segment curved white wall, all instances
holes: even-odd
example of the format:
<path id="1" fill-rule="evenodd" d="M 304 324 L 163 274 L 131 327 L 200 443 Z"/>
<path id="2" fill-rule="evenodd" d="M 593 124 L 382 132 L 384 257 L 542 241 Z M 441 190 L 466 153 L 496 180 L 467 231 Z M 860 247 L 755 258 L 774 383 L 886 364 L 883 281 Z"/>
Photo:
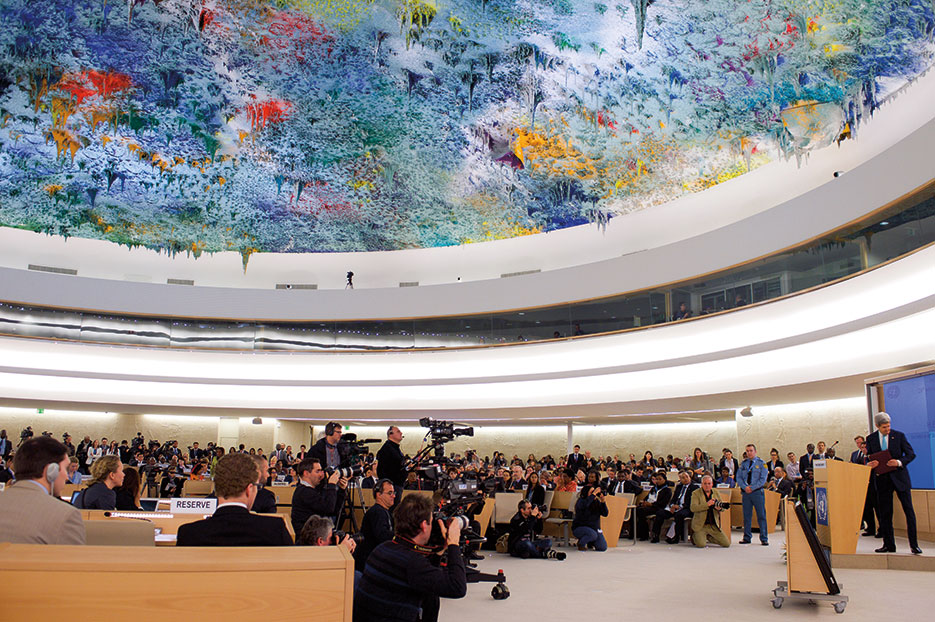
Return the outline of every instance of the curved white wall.
<path id="1" fill-rule="evenodd" d="M 935 72 L 924 76 L 862 126 L 857 140 L 817 152 L 800 168 L 793 162 L 778 162 L 715 187 L 668 204 L 614 219 L 605 232 L 588 226 L 510 240 L 473 245 L 382 253 L 310 255 L 255 255 L 244 273 L 239 255 L 226 253 L 194 259 L 182 257 L 171 259 L 146 250 L 126 250 L 109 243 L 76 239 L 66 240 L 10 229 L 0 230 L 0 299 L 45 305 L 135 313 L 197 317 L 273 319 L 366 319 L 460 314 L 550 304 L 639 289 L 715 270 L 775 251 L 846 223 L 932 180 L 929 146 L 935 142 Z M 65 277 L 24 270 L 30 264 L 78 269 L 78 277 Z M 320 291 L 270 291 L 276 283 L 317 283 Z M 354 270 L 356 291 L 343 291 L 345 271 Z M 167 278 L 195 280 L 195 288 L 164 285 Z M 501 279 L 500 274 L 539 269 L 539 274 Z M 399 282 L 418 281 L 422 287 L 398 289 Z M 839 178 L 832 178 L 833 171 L 845 171 Z"/>
<path id="2" fill-rule="evenodd" d="M 721 407 L 735 407 L 738 394 L 874 375 L 892 368 L 931 361 L 935 345 L 935 246 L 849 280 L 809 293 L 723 315 L 682 322 L 630 333 L 563 342 L 468 350 L 391 353 L 247 353 L 170 351 L 0 338 L 0 403 L 91 407 L 126 412 L 266 413 L 277 416 L 331 417 L 351 413 L 357 419 L 428 415 L 456 419 L 469 411 L 473 417 L 563 419 L 573 416 L 622 416 L 658 405 L 662 409 L 685 398 L 709 397 Z M 860 382 L 849 384 L 850 395 L 859 394 Z"/>

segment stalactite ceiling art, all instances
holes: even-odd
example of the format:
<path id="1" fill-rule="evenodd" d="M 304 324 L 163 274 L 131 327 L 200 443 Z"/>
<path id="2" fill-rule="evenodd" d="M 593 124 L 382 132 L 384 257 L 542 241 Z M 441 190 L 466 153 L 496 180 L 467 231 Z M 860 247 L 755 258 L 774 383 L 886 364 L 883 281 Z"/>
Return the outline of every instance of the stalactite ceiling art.
<path id="1" fill-rule="evenodd" d="M 795 157 L 849 137 L 888 94 L 930 66 L 934 23 L 933 0 L 272 0 L 1 0 L 0 5 L 0 225 L 177 252 L 305 252 L 372 251 L 465 244 L 596 223 L 712 186 L 780 157 Z"/>

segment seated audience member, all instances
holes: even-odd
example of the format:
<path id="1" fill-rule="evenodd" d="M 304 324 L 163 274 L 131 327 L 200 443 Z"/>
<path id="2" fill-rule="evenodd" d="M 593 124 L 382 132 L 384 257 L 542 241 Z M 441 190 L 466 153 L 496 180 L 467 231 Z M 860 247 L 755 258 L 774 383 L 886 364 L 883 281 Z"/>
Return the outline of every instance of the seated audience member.
<path id="1" fill-rule="evenodd" d="M 309 457 L 300 464 L 297 470 L 299 477 L 299 481 L 293 496 L 291 516 L 294 532 L 299 533 L 310 516 L 315 515 L 327 517 L 336 517 L 344 502 L 347 480 L 340 477 L 337 470 L 327 477 L 318 459 Z"/>
<path id="2" fill-rule="evenodd" d="M 684 521 L 692 515 L 690 507 L 691 494 L 699 487 L 692 482 L 691 474 L 687 471 L 681 471 L 679 475 L 679 483 L 676 487 L 667 506 L 656 513 L 652 528 L 653 542 L 658 542 L 662 526 L 665 520 L 673 518 L 674 535 L 665 539 L 668 544 L 678 544 L 682 538 Z"/>
<path id="3" fill-rule="evenodd" d="M 376 464 L 371 464 L 367 466 L 365 473 L 365 477 L 362 479 L 360 487 L 364 489 L 373 489 L 375 485 L 377 480 L 376 475 Z"/>
<path id="4" fill-rule="evenodd" d="M 3 460 L 0 464 L 0 483 L 7 483 L 14 480 L 14 475 L 13 471 L 9 467 L 8 460 Z"/>
<path id="5" fill-rule="evenodd" d="M 573 475 L 568 469 L 559 469 L 555 477 L 556 479 L 556 492 L 573 492 L 577 491 L 578 487 Z"/>
<path id="6" fill-rule="evenodd" d="M 116 510 L 123 511 L 143 511 L 140 503 L 141 483 L 141 479 L 138 471 L 131 467 L 124 467 L 124 478 L 122 484 L 114 489 L 116 506 Z"/>
<path id="7" fill-rule="evenodd" d="M 673 316 L 671 321 L 676 321 L 692 317 L 692 311 L 688 307 L 687 303 L 683 302 L 679 304 L 679 308 Z"/>
<path id="8" fill-rule="evenodd" d="M 793 487 L 793 483 L 787 476 L 784 467 L 775 467 L 773 479 L 768 482 L 766 488 L 778 492 L 782 498 L 786 498 L 792 493 Z"/>
<path id="9" fill-rule="evenodd" d="M 35 544 L 59 544 L 84 545 L 86 541 L 85 530 L 80 512 L 69 504 L 62 502 L 60 498 L 65 486 L 69 461 L 65 445 L 49 437 L 39 436 L 23 441 L 14 455 L 14 469 L 18 480 L 0 494 L 0 542 Z"/>
<path id="10" fill-rule="evenodd" d="M 190 479 L 197 481 L 204 481 L 207 473 L 207 465 L 201 460 L 199 460 L 192 466 L 190 474 Z"/>
<path id="11" fill-rule="evenodd" d="M 649 517 L 656 515 L 667 507 L 671 498 L 672 490 L 668 487 L 666 475 L 662 471 L 652 474 L 652 484 L 648 496 L 637 504 L 636 513 L 636 526 L 638 539 L 644 541 L 649 538 Z M 659 534 L 654 532 L 652 536 L 652 542 L 659 542 Z"/>
<path id="12" fill-rule="evenodd" d="M 616 481 L 607 492 L 611 495 L 628 494 L 638 495 L 642 490 L 640 483 L 633 479 L 631 471 L 627 468 L 620 468 L 616 474 Z"/>
<path id="13" fill-rule="evenodd" d="M 70 456 L 69 460 L 70 460 L 67 471 L 67 483 L 75 485 L 80 485 L 82 481 L 82 475 L 79 470 L 79 460 L 74 456 Z"/>
<path id="14" fill-rule="evenodd" d="M 697 482 L 703 474 L 707 474 L 713 473 L 713 464 L 708 458 L 706 454 L 697 446 L 693 451 L 693 456 L 689 464 L 689 467 L 692 471 Z"/>
<path id="15" fill-rule="evenodd" d="M 464 563 L 459 545 L 460 535 L 460 523 L 454 520 L 449 527 L 440 526 L 447 542 L 447 566 L 434 566 L 425 550 L 432 530 L 432 501 L 421 496 L 411 495 L 402 499 L 395 510 L 395 538 L 377 546 L 369 556 L 363 575 L 354 592 L 354 622 L 437 622 L 440 606 L 438 597 L 461 598 L 466 594 L 467 584 Z"/>
<path id="16" fill-rule="evenodd" d="M 209 518 L 179 526 L 177 540 L 177 546 L 284 546 L 294 544 L 281 516 L 261 516 L 249 512 L 255 499 L 259 474 L 256 463 L 250 455 L 235 453 L 223 456 L 217 463 L 214 480 L 218 503 L 215 513 Z"/>
<path id="17" fill-rule="evenodd" d="M 541 512 L 538 507 L 524 499 L 519 501 L 517 513 L 512 517 L 509 527 L 508 549 L 511 556 L 527 559 L 531 557 L 564 560 L 567 555 L 562 552 L 556 552 L 551 548 L 552 542 L 549 538 L 536 538 L 542 530 L 543 524 Z"/>
<path id="18" fill-rule="evenodd" d="M 704 548 L 707 542 L 711 541 L 723 547 L 730 547 L 730 541 L 720 528 L 720 512 L 717 507 L 718 499 L 713 489 L 713 479 L 709 474 L 702 477 L 701 487 L 693 492 L 691 498 L 690 508 L 693 513 L 692 522 L 692 542 L 696 547 Z"/>
<path id="19" fill-rule="evenodd" d="M 540 475 L 540 483 L 547 491 L 551 490 L 555 491 L 555 483 L 553 480 L 552 473 L 548 470 L 543 470 Z"/>
<path id="20" fill-rule="evenodd" d="M 524 494 L 525 499 L 537 507 L 544 507 L 545 503 L 545 489 L 540 483 L 538 473 L 534 472 L 527 477 L 527 487 Z"/>
<path id="21" fill-rule="evenodd" d="M 355 558 L 355 567 L 362 572 L 370 554 L 379 544 L 391 540 L 394 536 L 392 515 L 390 511 L 395 504 L 395 488 L 392 481 L 388 479 L 380 479 L 374 487 L 374 505 L 369 508 L 362 519 L 360 532 L 363 538 L 356 549 Z"/>
<path id="22" fill-rule="evenodd" d="M 266 459 L 260 456 L 251 456 L 256 464 L 258 470 L 259 476 L 257 483 L 257 493 L 252 508 L 255 513 L 276 513 L 277 507 L 276 497 L 274 493 L 266 488 L 264 484 L 268 478 L 268 463 Z"/>
<path id="23" fill-rule="evenodd" d="M 597 486 L 601 488 L 603 492 L 606 492 L 606 488 L 601 485 L 601 480 L 599 471 L 595 470 L 591 470 L 586 475 L 584 483 L 588 486 Z"/>
<path id="24" fill-rule="evenodd" d="M 727 468 L 730 476 L 733 478 L 739 469 L 739 463 L 737 459 L 733 457 L 731 449 L 725 448 L 722 451 L 723 456 L 719 463 L 718 467 L 719 467 L 718 471 L 723 473 L 724 468 Z"/>
<path id="25" fill-rule="evenodd" d="M 523 491 L 527 484 L 524 475 L 524 470 L 522 466 L 518 465 L 513 465 L 511 468 L 511 475 L 510 480 L 506 488 L 511 491 Z"/>
<path id="26" fill-rule="evenodd" d="M 91 472 L 92 478 L 88 487 L 79 496 L 76 504 L 80 509 L 91 510 L 116 510 L 116 494 L 113 490 L 123 484 L 124 478 L 124 467 L 117 455 L 108 455 L 98 459 L 91 465 Z"/>
<path id="27" fill-rule="evenodd" d="M 616 466 L 611 462 L 605 466 L 605 470 L 608 476 L 602 478 L 600 481 L 601 486 L 604 491 L 609 494 L 610 489 L 616 485 Z"/>
<path id="28" fill-rule="evenodd" d="M 181 497 L 184 483 L 184 478 L 177 475 L 177 471 L 175 467 L 169 466 L 166 470 L 160 483 L 159 490 L 159 498 L 174 498 Z"/>
<path id="29" fill-rule="evenodd" d="M 721 470 L 721 476 L 716 483 L 719 485 L 726 485 L 732 488 L 736 485 L 735 481 L 727 467 L 723 467 Z"/>
<path id="30" fill-rule="evenodd" d="M 334 527 L 332 522 L 329 518 L 312 515 L 306 522 L 297 539 L 297 544 L 301 546 L 320 546 L 343 545 L 353 554 L 356 546 L 356 541 L 347 534 L 343 534 L 340 543 L 335 540 Z"/>
<path id="31" fill-rule="evenodd" d="M 575 511 L 572 526 L 573 535 L 578 539 L 578 550 L 583 551 L 590 547 L 598 551 L 605 551 L 608 547 L 601 529 L 600 518 L 609 514 L 608 508 L 604 500 L 604 494 L 599 486 L 585 486 L 581 491 L 575 505 Z"/>
<path id="32" fill-rule="evenodd" d="M 403 490 L 422 490 L 422 483 L 418 476 L 418 473 L 414 471 L 410 471 L 406 476 L 406 480 L 403 486 Z"/>

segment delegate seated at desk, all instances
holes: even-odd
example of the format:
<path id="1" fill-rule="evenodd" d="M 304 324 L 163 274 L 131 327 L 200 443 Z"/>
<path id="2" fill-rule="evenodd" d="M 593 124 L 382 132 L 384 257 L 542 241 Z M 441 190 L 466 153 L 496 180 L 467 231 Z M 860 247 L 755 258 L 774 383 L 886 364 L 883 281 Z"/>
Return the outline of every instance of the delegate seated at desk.
<path id="1" fill-rule="evenodd" d="M 278 516 L 262 516 L 249 513 L 256 496 L 259 472 L 253 459 L 250 455 L 234 453 L 226 455 L 219 460 L 216 467 L 214 483 L 218 501 L 218 505 L 214 515 L 206 519 L 182 525 L 178 529 L 177 546 L 284 546 L 294 544 L 283 520 Z"/>

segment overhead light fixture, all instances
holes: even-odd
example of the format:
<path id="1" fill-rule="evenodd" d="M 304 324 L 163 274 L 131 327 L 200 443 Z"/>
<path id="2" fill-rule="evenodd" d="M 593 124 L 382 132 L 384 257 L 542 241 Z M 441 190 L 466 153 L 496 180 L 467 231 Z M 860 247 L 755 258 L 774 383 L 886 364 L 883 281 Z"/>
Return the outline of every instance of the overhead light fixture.
<path id="1" fill-rule="evenodd" d="M 255 425 L 262 425 L 263 422 L 261 418 L 259 417 L 255 417 L 254 419 L 253 417 L 252 424 Z"/>
<path id="2" fill-rule="evenodd" d="M 741 416 L 746 417 L 751 417 L 753 416 L 753 412 L 751 408 L 752 407 L 747 406 L 740 410 L 740 412 Z"/>

